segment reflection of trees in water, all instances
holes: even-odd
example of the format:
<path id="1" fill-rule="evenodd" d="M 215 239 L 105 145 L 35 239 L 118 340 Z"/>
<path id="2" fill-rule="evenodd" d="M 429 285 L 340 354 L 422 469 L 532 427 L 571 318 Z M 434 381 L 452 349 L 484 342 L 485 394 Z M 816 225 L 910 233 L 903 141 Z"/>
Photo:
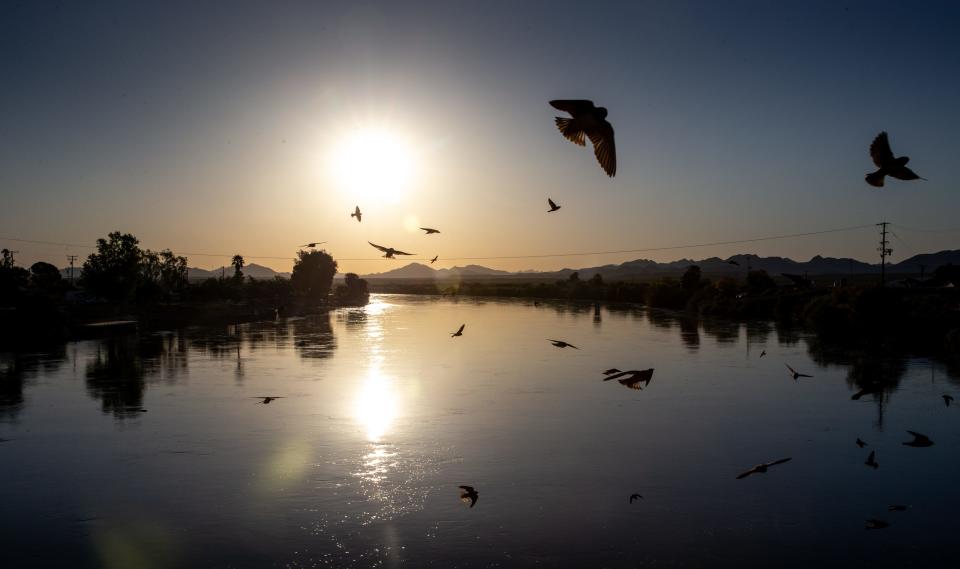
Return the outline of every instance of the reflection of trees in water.
<path id="1" fill-rule="evenodd" d="M 303 358 L 317 359 L 330 357 L 336 349 L 336 343 L 331 324 L 329 313 L 314 315 L 292 322 L 291 325 L 296 352 Z"/>
<path id="2" fill-rule="evenodd" d="M 757 343 L 766 344 L 774 328 L 772 322 L 764 320 L 758 321 L 754 320 L 750 320 L 745 323 L 746 335 L 747 341 L 752 344 Z"/>
<path id="3" fill-rule="evenodd" d="M 41 372 L 48 374 L 56 372 L 63 364 L 66 359 L 66 344 L 48 347 L 41 351 L 21 353 L 0 353 L 0 421 L 15 420 L 17 416 L 23 407 L 24 399 L 23 393 L 25 385 L 32 381 Z"/>
<path id="4" fill-rule="evenodd" d="M 690 352 L 698 350 L 700 345 L 699 322 L 694 318 L 679 318 L 681 340 Z"/>
<path id="5" fill-rule="evenodd" d="M 707 318 L 702 321 L 703 325 L 703 330 L 706 335 L 714 339 L 719 343 L 724 344 L 731 344 L 739 341 L 740 335 L 740 323 L 736 322 L 712 318 Z"/>
<path id="6" fill-rule="evenodd" d="M 337 313 L 337 318 L 338 322 L 344 322 L 348 330 L 364 328 L 368 320 L 366 311 L 362 309 L 348 309 Z"/>
<path id="7" fill-rule="evenodd" d="M 777 338 L 778 342 L 781 346 L 792 347 L 797 345 L 801 338 L 801 329 L 795 324 L 778 320 L 774 322 L 775 329 L 777 333 Z"/>
<path id="8" fill-rule="evenodd" d="M 647 311 L 641 306 L 630 304 L 608 304 L 603 306 L 607 311 L 608 316 L 615 320 L 623 320 L 630 319 L 637 323 L 641 323 Z"/>
<path id="9" fill-rule="evenodd" d="M 660 310 L 652 309 L 647 312 L 647 317 L 649 321 L 655 328 L 662 329 L 670 329 L 675 325 L 678 319 L 676 315 Z"/>

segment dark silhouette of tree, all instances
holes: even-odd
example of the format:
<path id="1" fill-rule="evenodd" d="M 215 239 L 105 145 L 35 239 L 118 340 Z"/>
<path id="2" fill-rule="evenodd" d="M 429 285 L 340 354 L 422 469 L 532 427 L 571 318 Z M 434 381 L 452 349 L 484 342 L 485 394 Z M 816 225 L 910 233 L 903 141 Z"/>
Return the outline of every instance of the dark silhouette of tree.
<path id="1" fill-rule="evenodd" d="M 681 278 L 681 290 L 685 292 L 693 292 L 700 288 L 701 284 L 701 270 L 699 266 L 695 265 L 690 265 Z"/>
<path id="2" fill-rule="evenodd" d="M 148 250 L 143 253 L 141 263 L 142 288 L 138 293 L 138 297 L 149 296 L 159 294 L 168 294 L 180 291 L 188 285 L 187 273 L 187 259 L 181 256 L 177 256 L 167 249 L 159 252 L 155 252 Z"/>
<path id="3" fill-rule="evenodd" d="M 602 286 L 604 283 L 603 279 L 600 273 L 595 273 L 591 279 L 589 281 L 591 285 L 596 286 Z"/>
<path id="4" fill-rule="evenodd" d="M 13 253 L 7 249 L 1 249 L 2 257 L 0 257 L 0 304 L 14 301 L 20 295 L 21 289 L 26 288 L 29 280 L 29 272 L 25 269 L 21 267 L 17 267 L 14 262 Z"/>
<path id="5" fill-rule="evenodd" d="M 238 281 L 242 281 L 243 275 L 242 268 L 244 267 L 245 263 L 244 259 L 241 255 L 237 254 L 232 257 L 231 264 L 234 269 L 234 273 L 233 278 Z"/>
<path id="6" fill-rule="evenodd" d="M 571 282 L 579 282 L 580 278 L 579 277 L 579 273 L 575 271 L 567 278 Z"/>
<path id="7" fill-rule="evenodd" d="M 755 293 L 777 288 L 775 281 L 771 278 L 765 270 L 751 270 L 747 275 L 746 281 L 748 290 Z"/>
<path id="8" fill-rule="evenodd" d="M 118 232 L 113 232 L 108 235 L 108 239 L 97 239 L 97 253 L 91 254 L 83 265 L 80 282 L 87 289 L 94 294 L 113 300 L 127 300 L 131 298 L 141 280 L 141 262 L 144 252 L 138 247 L 139 240 L 131 234 L 122 234 Z"/>
<path id="9" fill-rule="evenodd" d="M 934 271 L 934 279 L 941 282 L 942 284 L 951 283 L 955 286 L 960 286 L 960 266 L 956 266 L 952 264 L 947 264 L 939 267 Z"/>
<path id="10" fill-rule="evenodd" d="M 356 273 L 346 273 L 344 285 L 338 287 L 336 292 L 339 301 L 343 303 L 352 304 L 366 304 L 369 298 L 369 292 L 367 280 L 361 279 Z"/>
<path id="11" fill-rule="evenodd" d="M 295 292 L 313 301 L 323 301 L 330 292 L 332 281 L 337 269 L 337 262 L 324 250 L 316 251 L 308 251 L 300 250 L 297 254 L 291 278 L 293 288 Z"/>
<path id="12" fill-rule="evenodd" d="M 62 281 L 62 277 L 58 268 L 51 264 L 41 261 L 33 264 L 30 269 L 30 284 L 32 287 L 42 291 L 52 291 L 58 288 Z"/>

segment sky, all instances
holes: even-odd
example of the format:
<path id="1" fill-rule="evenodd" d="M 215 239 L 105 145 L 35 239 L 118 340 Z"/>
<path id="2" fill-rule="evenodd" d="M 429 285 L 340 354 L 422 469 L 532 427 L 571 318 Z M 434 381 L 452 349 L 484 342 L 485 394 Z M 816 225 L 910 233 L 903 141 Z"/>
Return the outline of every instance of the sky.
<path id="1" fill-rule="evenodd" d="M 960 248 L 960 189 L 954 177 L 960 121 L 960 2 L 713 2 L 162 2 L 0 2 L 0 246 L 16 250 L 20 265 L 43 260 L 65 267 L 67 254 L 88 255 L 96 239 L 116 230 L 135 234 L 144 247 L 187 255 L 191 266 L 217 268 L 236 252 L 259 264 L 288 271 L 299 245 L 322 240 L 344 270 L 372 274 L 405 264 L 381 259 L 368 241 L 438 259 L 435 268 L 474 263 L 507 270 L 577 268 L 647 257 L 658 261 L 749 253 L 807 259 L 817 254 L 877 261 L 878 221 L 891 221 L 894 263 L 916 253 Z M 574 146 L 558 133 L 549 99 L 586 98 L 606 107 L 617 136 L 618 172 L 611 180 L 599 168 L 590 150 Z M 891 147 L 928 181 L 891 181 L 881 190 L 866 185 L 870 142 L 880 130 L 889 131 Z M 511 259 L 505 257 L 646 249 L 856 227 L 870 227 L 807 237 L 675 250 Z M 546 214 L 548 196 L 561 204 L 561 211 Z M 440 235 L 423 236 L 420 226 L 440 228 Z M 361 224 L 349 216 L 356 205 L 364 212 Z"/>

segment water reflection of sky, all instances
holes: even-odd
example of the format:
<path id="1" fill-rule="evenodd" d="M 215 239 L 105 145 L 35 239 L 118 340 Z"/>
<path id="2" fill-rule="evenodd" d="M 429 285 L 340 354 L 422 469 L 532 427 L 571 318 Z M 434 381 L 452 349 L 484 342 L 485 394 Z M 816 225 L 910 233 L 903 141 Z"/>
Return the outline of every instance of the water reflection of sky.
<path id="1" fill-rule="evenodd" d="M 824 345 L 783 324 L 692 319 L 627 307 L 604 307 L 598 321 L 590 304 L 458 299 L 377 297 L 371 305 L 316 317 L 88 341 L 0 355 L 0 456 L 0 533 L 17 545 L 5 550 L 10 567 L 55 566 L 68 556 L 76 567 L 211 567 L 424 565 L 471 566 L 633 567 L 638 565 L 719 566 L 776 558 L 785 567 L 838 564 L 850 567 L 916 566 L 914 552 L 923 550 L 937 567 L 952 562 L 944 548 L 956 503 L 952 493 L 960 404 L 947 408 L 939 395 L 957 390 L 956 369 L 937 359 L 860 352 Z M 600 370 L 656 368 L 651 382 L 638 391 L 600 379 Z M 890 516 L 885 505 L 898 502 L 912 505 L 882 536 L 862 530 L 864 518 Z M 795 460 L 775 471 L 739 482 L 733 476 L 753 464 L 785 455 Z M 903 447 L 906 428 L 930 434 L 938 444 L 926 450 Z M 458 500 L 458 484 L 477 485 L 481 500 L 470 510 Z M 856 436 L 868 441 L 882 467 L 864 467 L 865 452 L 852 444 Z M 562 338 L 581 347 L 580 351 L 552 348 L 543 338 Z M 787 375 L 784 362 L 816 377 L 796 383 Z M 646 496 L 641 505 L 626 502 L 633 491 Z M 252 397 L 283 396 L 265 406 Z M 464 337 L 449 337 L 465 321 Z"/>

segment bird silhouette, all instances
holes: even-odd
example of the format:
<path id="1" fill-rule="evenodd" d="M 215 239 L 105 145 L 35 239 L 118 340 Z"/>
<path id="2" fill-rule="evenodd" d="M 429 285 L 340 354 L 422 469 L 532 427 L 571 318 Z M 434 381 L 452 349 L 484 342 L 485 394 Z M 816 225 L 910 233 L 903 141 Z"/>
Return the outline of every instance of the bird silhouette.
<path id="1" fill-rule="evenodd" d="M 616 379 L 620 384 L 632 389 L 639 390 L 641 389 L 640 383 L 644 383 L 644 387 L 650 384 L 654 370 L 653 367 L 645 370 L 631 370 L 607 375 L 602 381 L 607 381 Z"/>
<path id="2" fill-rule="evenodd" d="M 462 485 L 458 487 L 461 489 L 460 499 L 465 503 L 469 501 L 471 509 L 478 500 L 478 492 L 472 486 L 466 485 Z"/>
<path id="3" fill-rule="evenodd" d="M 359 206 L 356 206 L 355 210 L 352 214 L 351 212 L 351 217 L 356 217 L 357 221 L 360 222 L 362 221 L 362 214 L 360 209 Z"/>
<path id="4" fill-rule="evenodd" d="M 895 157 L 890 147 L 887 132 L 880 132 L 870 145 L 870 155 L 878 170 L 874 172 L 866 174 L 865 179 L 867 183 L 875 187 L 884 187 L 884 176 L 888 176 L 901 180 L 909 180 L 924 179 L 905 166 L 910 160 L 907 156 Z"/>
<path id="5" fill-rule="evenodd" d="M 548 211 L 548 213 L 556 211 L 562 208 L 558 205 L 550 198 L 548 198 L 548 203 L 550 207 Z"/>
<path id="6" fill-rule="evenodd" d="M 458 330 L 454 333 L 451 334 L 451 337 L 458 337 L 463 335 L 464 327 L 465 329 L 465 324 L 462 324 Z"/>
<path id="7" fill-rule="evenodd" d="M 946 406 L 949 407 L 954 399 L 954 397 L 948 394 L 943 394 L 942 397 L 944 401 Z"/>
<path id="8" fill-rule="evenodd" d="M 421 227 L 420 229 L 425 231 L 425 235 L 436 234 L 434 233 L 439 234 L 440 232 L 439 230 L 431 228 Z"/>
<path id="9" fill-rule="evenodd" d="M 858 437 L 855 442 L 855 443 L 859 448 L 863 448 L 869 444 L 862 440 Z"/>
<path id="10" fill-rule="evenodd" d="M 793 379 L 796 380 L 801 377 L 806 378 L 812 378 L 812 375 L 804 374 L 800 373 L 793 369 L 790 365 L 785 363 L 785 365 L 789 371 Z"/>
<path id="11" fill-rule="evenodd" d="M 880 529 L 884 529 L 889 527 L 889 523 L 883 520 L 877 519 L 868 519 L 865 523 L 865 529 L 869 530 Z"/>
<path id="12" fill-rule="evenodd" d="M 889 505 L 887 509 L 892 512 L 901 512 L 906 511 L 910 507 L 906 505 L 892 504 L 894 505 Z"/>
<path id="13" fill-rule="evenodd" d="M 413 255 L 416 253 L 409 253 L 397 250 L 391 247 L 384 247 L 373 243 L 368 241 L 370 245 L 385 253 L 384 258 L 392 259 L 396 255 Z"/>
<path id="14" fill-rule="evenodd" d="M 586 100 L 551 100 L 550 105 L 559 110 L 569 113 L 572 118 L 555 117 L 556 125 L 565 138 L 578 145 L 585 146 L 585 135 L 592 142 L 596 159 L 608 176 L 613 177 L 616 173 L 616 153 L 613 127 L 606 119 L 608 112 L 605 107 L 595 107 L 592 101 Z"/>
<path id="15" fill-rule="evenodd" d="M 635 500 L 639 499 L 643 499 L 643 496 L 637 493 L 635 493 L 630 495 L 629 502 L 632 504 Z"/>
<path id="16" fill-rule="evenodd" d="M 278 396 L 257 396 L 252 398 L 263 400 L 260 402 L 263 404 L 268 404 L 277 399 L 284 398 L 286 397 Z"/>
<path id="17" fill-rule="evenodd" d="M 622 371 L 616 368 L 610 368 L 602 372 L 605 375 L 609 375 L 619 373 Z"/>
<path id="18" fill-rule="evenodd" d="M 570 347 L 576 349 L 580 349 L 575 346 L 564 341 L 560 340 L 546 339 L 551 342 L 555 347 L 562 348 Z"/>
<path id="19" fill-rule="evenodd" d="M 325 241 L 323 242 L 312 242 L 302 245 L 300 245 L 300 247 L 304 247 L 313 248 L 321 244 L 328 243 Z"/>
<path id="20" fill-rule="evenodd" d="M 438 259 L 438 255 L 436 256 L 430 260 L 430 262 L 431 264 L 435 263 Z"/>
<path id="21" fill-rule="evenodd" d="M 879 468 L 879 464 L 875 459 L 875 451 L 872 450 L 864 464 L 871 467 L 875 469 Z"/>
<path id="22" fill-rule="evenodd" d="M 763 349 L 759 357 L 760 358 L 764 357 L 766 355 L 766 351 L 764 350 Z"/>
<path id="23" fill-rule="evenodd" d="M 930 438 L 923 434 L 916 432 L 907 430 L 907 432 L 913 436 L 913 440 L 901 443 L 904 445 L 919 448 L 933 446 L 934 442 Z"/>
<path id="24" fill-rule="evenodd" d="M 757 473 L 766 473 L 770 467 L 788 462 L 792 459 L 790 457 L 766 463 L 759 464 L 744 472 L 738 475 L 735 479 L 742 479 Z"/>

